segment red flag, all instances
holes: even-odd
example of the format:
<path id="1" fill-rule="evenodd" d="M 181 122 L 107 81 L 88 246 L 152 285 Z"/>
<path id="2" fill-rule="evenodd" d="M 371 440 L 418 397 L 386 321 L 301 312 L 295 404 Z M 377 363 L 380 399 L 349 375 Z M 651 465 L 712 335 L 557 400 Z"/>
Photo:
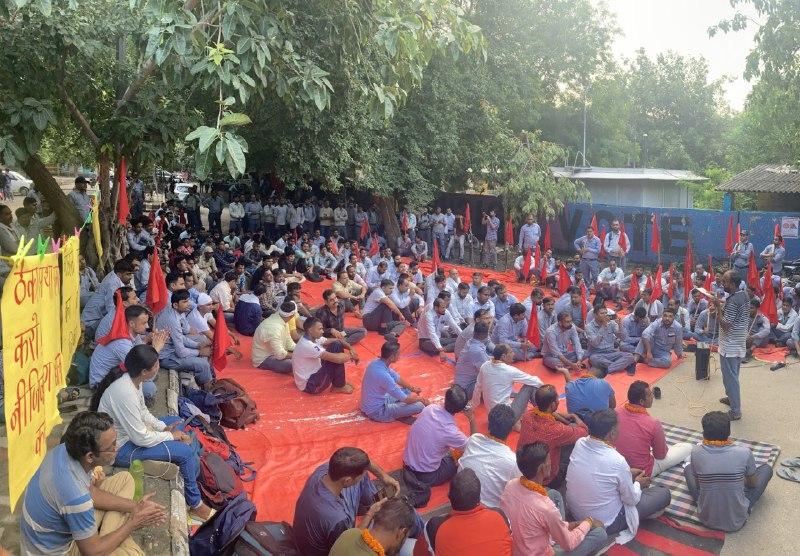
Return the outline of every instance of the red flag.
<path id="1" fill-rule="evenodd" d="M 774 288 L 772 281 L 772 264 L 768 262 L 764 276 L 764 287 L 763 298 L 761 304 L 761 312 L 769 319 L 770 323 L 774 325 L 778 323 L 777 310 Z"/>
<path id="2" fill-rule="evenodd" d="M 624 227 L 624 223 L 620 222 L 620 236 L 618 244 L 624 256 L 627 251 L 628 247 L 628 243 Z"/>
<path id="3" fill-rule="evenodd" d="M 728 254 L 732 253 L 734 244 L 733 227 L 733 215 L 730 215 L 727 230 L 725 242 L 725 249 Z"/>
<path id="4" fill-rule="evenodd" d="M 369 257 L 373 257 L 379 253 L 379 242 L 376 235 L 370 238 L 370 247 L 368 253 Z M 434 237 L 434 246 L 438 242 Z"/>
<path id="5" fill-rule="evenodd" d="M 640 292 L 639 285 L 639 278 L 635 274 L 631 274 L 631 280 L 628 292 L 629 301 L 633 301 L 638 296 Z"/>
<path id="6" fill-rule="evenodd" d="M 522 270 L 522 274 L 527 282 L 530 278 L 531 256 L 531 250 L 529 246 L 526 251 L 524 256 Z"/>
<path id="7" fill-rule="evenodd" d="M 736 230 L 736 243 L 740 243 L 741 241 L 741 224 L 739 223 L 737 223 Z"/>
<path id="8" fill-rule="evenodd" d="M 157 248 L 152 256 L 151 269 L 147 289 L 146 298 L 149 305 L 154 316 L 168 306 L 170 294 L 167 288 L 164 275 L 160 265 L 158 251 Z"/>
<path id="9" fill-rule="evenodd" d="M 369 223 L 368 224 L 368 219 L 365 217 L 360 226 L 359 239 L 362 240 L 369 236 L 370 232 Z"/>
<path id="10" fill-rule="evenodd" d="M 580 287 L 581 297 L 581 312 L 583 321 L 582 326 L 586 327 L 588 312 L 587 294 L 587 290 L 585 280 L 583 280 Z"/>
<path id="11" fill-rule="evenodd" d="M 669 270 L 668 269 L 669 274 L 668 285 L 668 298 L 671 299 L 674 297 L 675 291 L 674 283 L 674 279 L 673 275 L 675 270 L 674 263 L 670 263 Z"/>
<path id="12" fill-rule="evenodd" d="M 544 242 L 543 244 L 545 251 L 552 249 L 551 237 L 550 228 L 549 222 L 546 222 L 545 227 L 544 238 Z"/>
<path id="13" fill-rule="evenodd" d="M 331 240 L 328 244 L 330 252 L 338 257 L 339 255 L 339 251 L 337 243 Z"/>
<path id="14" fill-rule="evenodd" d="M 691 283 L 691 275 L 693 264 L 693 256 L 691 244 L 691 240 L 687 240 L 687 246 L 684 264 L 683 276 L 684 286 L 684 302 L 688 301 L 692 287 L 690 287 Z"/>
<path id="15" fill-rule="evenodd" d="M 593 230 L 595 236 L 599 236 L 598 222 L 597 221 L 596 213 L 593 213 L 592 218 L 590 222 L 590 226 Z"/>
<path id="16" fill-rule="evenodd" d="M 710 293 L 712 288 L 715 280 L 711 255 L 708 255 L 708 270 L 706 274 L 706 278 L 703 287 Z"/>
<path id="17" fill-rule="evenodd" d="M 571 285 L 571 280 L 568 272 L 565 265 L 562 262 L 559 267 L 559 271 L 557 287 L 560 295 L 563 295 Z"/>
<path id="18" fill-rule="evenodd" d="M 432 270 L 435 274 L 441 264 L 440 256 L 439 251 L 438 241 L 435 237 L 433 240 L 432 257 L 431 256 L 432 265 Z"/>
<path id="19" fill-rule="evenodd" d="M 653 287 L 651 295 L 649 302 L 652 303 L 656 300 L 660 299 L 663 295 L 662 284 L 662 265 L 658 265 L 657 269 Z"/>
<path id="20" fill-rule="evenodd" d="M 465 209 L 464 224 L 464 229 L 465 233 L 470 231 L 471 229 L 471 217 L 470 206 L 467 202 Z"/>
<path id="21" fill-rule="evenodd" d="M 127 179 L 127 175 L 125 158 L 122 157 L 117 169 L 118 175 L 118 182 L 119 186 L 118 193 L 118 222 L 124 226 L 130 213 L 126 183 Z"/>
<path id="22" fill-rule="evenodd" d="M 155 220 L 155 210 L 151 210 L 148 215 L 151 222 L 154 222 Z"/>
<path id="23" fill-rule="evenodd" d="M 401 223 L 401 228 L 404 234 L 408 234 L 409 224 L 408 213 L 404 210 L 402 214 Z"/>
<path id="24" fill-rule="evenodd" d="M 774 237 L 776 237 L 780 236 L 781 238 L 781 246 L 785 248 L 785 240 L 783 240 L 781 233 L 781 228 L 779 223 L 776 223 L 774 229 Z"/>
<path id="25" fill-rule="evenodd" d="M 538 244 L 537 245 L 537 253 L 539 265 L 539 270 L 540 284 L 544 284 L 547 277 L 547 262 L 546 257 L 539 255 Z"/>
<path id="26" fill-rule="evenodd" d="M 747 282 L 756 292 L 760 292 L 761 290 L 759 279 L 759 274 L 755 259 L 754 252 L 751 250 L 748 269 L 747 276 Z"/>
<path id="27" fill-rule="evenodd" d="M 650 246 L 652 252 L 656 253 L 660 253 L 661 242 L 660 241 L 660 231 L 658 223 L 658 216 L 654 213 L 652 217 L 652 221 L 651 242 Z"/>
<path id="28" fill-rule="evenodd" d="M 538 321 L 538 307 L 533 303 L 531 309 L 531 314 L 528 320 L 528 326 L 526 334 L 526 338 L 535 346 L 541 349 L 541 339 Z"/>
<path id="29" fill-rule="evenodd" d="M 540 266 L 542 259 L 542 255 L 538 242 L 535 244 L 534 257 L 534 267 L 536 267 L 538 263 Z M 544 279 L 540 274 L 541 281 L 545 280 Z"/>
<path id="30" fill-rule="evenodd" d="M 646 278 L 645 289 L 650 289 L 652 292 L 652 290 L 654 286 L 652 278 L 652 275 L 648 275 Z"/>
<path id="31" fill-rule="evenodd" d="M 185 212 L 183 208 L 179 208 L 179 224 L 184 225 L 184 227 L 187 223 L 187 220 Z"/>
<path id="32" fill-rule="evenodd" d="M 112 341 L 125 338 L 130 339 L 130 334 L 126 319 L 125 318 L 125 309 L 119 289 L 115 292 L 116 302 L 115 313 L 110 332 L 105 336 L 96 341 L 98 345 L 107 345 Z"/>
<path id="33" fill-rule="evenodd" d="M 505 242 L 506 246 L 511 246 L 514 242 L 514 236 L 513 223 L 511 218 L 509 217 L 506 222 L 505 231 Z"/>
<path id="34" fill-rule="evenodd" d="M 603 257 L 605 253 L 604 246 L 606 235 L 606 229 L 604 224 L 599 235 L 601 246 L 601 248 L 599 256 L 601 258 Z"/>
<path id="35" fill-rule="evenodd" d="M 211 362 L 213 367 L 218 371 L 223 370 L 227 364 L 227 357 L 226 353 L 228 348 L 232 347 L 232 342 L 228 330 L 222 306 L 218 305 L 217 311 L 215 317 L 216 322 L 213 336 Z"/>

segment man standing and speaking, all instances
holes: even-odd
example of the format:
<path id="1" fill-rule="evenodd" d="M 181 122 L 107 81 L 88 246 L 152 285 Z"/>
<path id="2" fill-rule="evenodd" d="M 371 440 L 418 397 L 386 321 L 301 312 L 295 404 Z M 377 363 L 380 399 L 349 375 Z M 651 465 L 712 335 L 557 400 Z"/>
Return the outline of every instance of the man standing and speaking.
<path id="1" fill-rule="evenodd" d="M 729 418 L 733 421 L 741 419 L 741 404 L 739 374 L 741 362 L 745 355 L 749 323 L 749 301 L 747 293 L 739 288 L 741 281 L 741 274 L 736 270 L 728 270 L 723 276 L 723 285 L 725 292 L 730 294 L 724 302 L 719 298 L 714 298 L 713 302 L 717 309 L 717 313 L 721 315 L 719 322 L 720 327 L 719 348 L 720 363 L 725 391 L 727 396 L 720 399 L 721 404 L 730 405 Z"/>

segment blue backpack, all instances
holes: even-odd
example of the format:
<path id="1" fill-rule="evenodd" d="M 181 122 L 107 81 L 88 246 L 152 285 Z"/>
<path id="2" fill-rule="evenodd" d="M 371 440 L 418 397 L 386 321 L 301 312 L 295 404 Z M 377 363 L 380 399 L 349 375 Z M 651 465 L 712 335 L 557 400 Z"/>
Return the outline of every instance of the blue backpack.
<path id="1" fill-rule="evenodd" d="M 241 493 L 232 499 L 210 519 L 203 524 L 189 539 L 189 553 L 193 556 L 213 556 L 230 554 L 234 543 L 245 528 L 247 523 L 254 520 L 256 513 L 256 508 L 252 502 L 247 499 L 246 493 Z"/>

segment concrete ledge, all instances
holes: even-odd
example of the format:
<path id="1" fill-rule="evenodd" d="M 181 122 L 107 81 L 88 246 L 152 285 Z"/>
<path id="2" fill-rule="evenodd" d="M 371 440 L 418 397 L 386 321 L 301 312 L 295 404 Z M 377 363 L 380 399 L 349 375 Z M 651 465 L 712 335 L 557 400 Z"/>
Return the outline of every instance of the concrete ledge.
<path id="1" fill-rule="evenodd" d="M 182 490 L 173 489 L 171 492 L 171 507 L 169 528 L 170 532 L 172 552 L 173 556 L 184 555 L 189 555 L 188 534 L 188 517 L 187 510 Z"/>

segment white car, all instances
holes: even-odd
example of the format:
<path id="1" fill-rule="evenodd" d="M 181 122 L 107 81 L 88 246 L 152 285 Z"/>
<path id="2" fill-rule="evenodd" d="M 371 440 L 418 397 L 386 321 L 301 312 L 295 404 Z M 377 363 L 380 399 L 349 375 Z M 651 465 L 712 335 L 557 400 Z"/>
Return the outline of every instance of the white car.
<path id="1" fill-rule="evenodd" d="M 20 173 L 10 170 L 9 175 L 11 179 L 10 184 L 11 191 L 13 195 L 17 195 L 26 196 L 31 189 L 33 184 L 32 180 L 28 179 Z"/>
<path id="2" fill-rule="evenodd" d="M 199 185 L 196 183 L 190 183 L 180 182 L 175 184 L 174 189 L 175 194 L 178 201 L 183 202 L 188 196 L 193 188 L 195 188 Z"/>

